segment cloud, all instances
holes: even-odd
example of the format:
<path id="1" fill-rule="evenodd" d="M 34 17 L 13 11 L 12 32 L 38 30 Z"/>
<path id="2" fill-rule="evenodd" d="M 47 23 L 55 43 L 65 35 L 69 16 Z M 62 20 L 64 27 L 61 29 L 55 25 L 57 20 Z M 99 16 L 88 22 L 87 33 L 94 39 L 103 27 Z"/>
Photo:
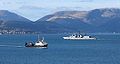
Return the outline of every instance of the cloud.
<path id="1" fill-rule="evenodd" d="M 78 11 L 83 9 L 83 7 L 58 7 L 52 10 L 56 11 Z"/>
<path id="2" fill-rule="evenodd" d="M 45 8 L 36 6 L 26 6 L 24 5 L 19 8 L 19 9 L 32 10 L 45 10 Z"/>
<path id="3" fill-rule="evenodd" d="M 93 2 L 95 0 L 78 0 L 75 2 Z"/>
<path id="4" fill-rule="evenodd" d="M 91 2 L 95 0 L 93 0 L 52 0 L 55 2 Z"/>
<path id="5" fill-rule="evenodd" d="M 81 0 L 78 2 L 93 2 L 93 0 Z"/>

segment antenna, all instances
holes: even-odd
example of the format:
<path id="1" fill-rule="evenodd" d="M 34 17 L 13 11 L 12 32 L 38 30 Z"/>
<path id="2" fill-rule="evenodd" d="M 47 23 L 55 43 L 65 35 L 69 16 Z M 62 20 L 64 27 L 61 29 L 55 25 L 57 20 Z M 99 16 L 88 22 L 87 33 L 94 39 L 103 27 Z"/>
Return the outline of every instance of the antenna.
<path id="1" fill-rule="evenodd" d="M 44 41 L 44 37 L 42 37 L 42 41 Z"/>
<path id="2" fill-rule="evenodd" d="M 39 40 L 39 33 L 38 35 L 38 42 Z"/>
<path id="3" fill-rule="evenodd" d="M 44 41 L 44 36 L 43 39 Z"/>

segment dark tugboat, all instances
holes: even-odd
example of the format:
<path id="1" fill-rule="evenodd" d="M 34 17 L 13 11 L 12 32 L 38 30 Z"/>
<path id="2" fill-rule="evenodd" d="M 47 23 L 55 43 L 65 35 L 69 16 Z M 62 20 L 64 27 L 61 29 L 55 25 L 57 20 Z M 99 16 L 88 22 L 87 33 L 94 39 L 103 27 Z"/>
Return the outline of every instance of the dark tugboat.
<path id="1" fill-rule="evenodd" d="M 41 41 L 39 38 L 39 35 L 38 37 L 38 41 L 34 43 L 31 42 L 25 43 L 25 47 L 45 47 L 45 49 L 48 45 L 44 40 L 44 39 L 43 37 Z"/>

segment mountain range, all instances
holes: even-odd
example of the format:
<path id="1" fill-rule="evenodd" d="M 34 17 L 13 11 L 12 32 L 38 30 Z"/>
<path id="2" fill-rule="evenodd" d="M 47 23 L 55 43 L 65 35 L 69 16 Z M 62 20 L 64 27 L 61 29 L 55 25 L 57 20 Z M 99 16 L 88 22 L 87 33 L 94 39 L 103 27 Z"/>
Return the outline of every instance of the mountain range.
<path id="1" fill-rule="evenodd" d="M 0 30 L 7 30 L 24 31 L 40 32 L 43 33 L 56 33 L 73 32 L 79 32 L 77 31 L 84 32 L 120 32 L 120 9 L 116 8 L 103 8 L 101 9 L 96 9 L 88 11 L 59 11 L 49 15 L 43 17 L 34 22 L 28 19 L 14 13 L 10 12 L 6 10 L 0 10 Z"/>

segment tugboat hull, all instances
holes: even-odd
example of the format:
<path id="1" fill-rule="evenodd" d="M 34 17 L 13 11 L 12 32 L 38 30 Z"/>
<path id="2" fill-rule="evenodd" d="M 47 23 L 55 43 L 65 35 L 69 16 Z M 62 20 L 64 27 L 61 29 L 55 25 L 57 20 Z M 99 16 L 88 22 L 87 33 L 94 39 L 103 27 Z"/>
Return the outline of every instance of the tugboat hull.
<path id="1" fill-rule="evenodd" d="M 29 45 L 24 46 L 27 47 L 48 47 L 48 45 L 42 45 L 44 46 L 36 45 L 33 46 Z"/>

